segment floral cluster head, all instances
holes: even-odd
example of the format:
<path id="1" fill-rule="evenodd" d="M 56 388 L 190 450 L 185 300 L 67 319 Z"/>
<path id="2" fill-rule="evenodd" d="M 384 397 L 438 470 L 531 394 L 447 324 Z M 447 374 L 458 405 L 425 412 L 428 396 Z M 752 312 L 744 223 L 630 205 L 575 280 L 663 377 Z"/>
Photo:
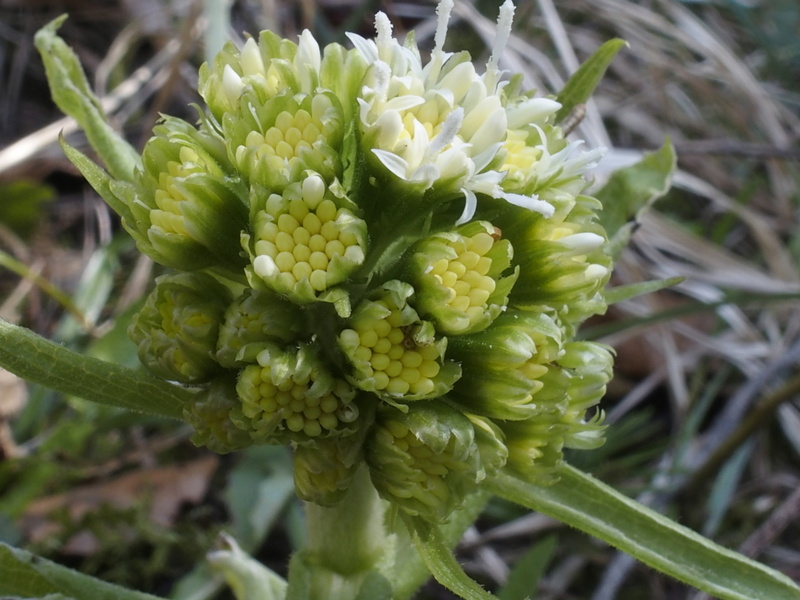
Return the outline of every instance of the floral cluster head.
<path id="1" fill-rule="evenodd" d="M 513 6 L 508 0 L 500 9 L 496 44 L 485 68 L 476 68 L 468 54 L 444 51 L 452 0 L 441 1 L 431 57 L 426 61 L 412 38 L 398 43 L 385 14 L 377 13 L 375 39 L 350 34 L 351 48 L 333 44 L 321 49 L 308 31 L 296 43 L 265 32 L 238 48 L 231 44 L 200 71 L 200 92 L 206 104 L 197 125 L 166 117 L 144 149 L 142 167 L 131 182 L 115 182 L 113 190 L 126 204 L 125 223 L 142 250 L 175 273 L 161 277 L 130 330 L 144 364 L 159 377 L 195 387 L 199 393 L 183 411 L 196 430 L 195 441 L 222 453 L 255 444 L 291 444 L 295 449 L 295 482 L 300 496 L 323 505 L 338 503 L 358 469 L 367 468 L 378 492 L 402 511 L 432 520 L 443 519 L 487 476 L 503 468 L 547 475 L 563 458 L 564 448 L 590 448 L 602 443 L 601 413 L 595 408 L 611 375 L 611 352 L 603 345 L 574 339 L 577 325 L 605 308 L 602 292 L 611 268 L 605 233 L 596 220 L 599 203 L 585 194 L 585 168 L 600 156 L 565 138 L 555 119 L 560 103 L 549 97 L 519 91 L 500 68 L 500 58 L 510 34 Z"/>

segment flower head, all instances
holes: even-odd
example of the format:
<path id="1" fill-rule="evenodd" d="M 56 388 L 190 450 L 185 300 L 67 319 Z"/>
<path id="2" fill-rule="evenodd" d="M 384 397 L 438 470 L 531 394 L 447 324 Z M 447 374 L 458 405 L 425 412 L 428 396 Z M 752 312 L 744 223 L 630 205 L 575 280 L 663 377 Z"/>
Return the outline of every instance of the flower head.
<path id="1" fill-rule="evenodd" d="M 316 300 L 319 294 L 346 279 L 365 259 L 367 240 L 367 230 L 365 222 L 353 213 L 359 210 L 343 193 L 340 185 L 327 186 L 321 177 L 315 173 L 309 173 L 297 182 L 287 187 L 281 195 L 263 193 L 264 200 L 257 199 L 251 204 L 255 212 L 251 220 L 253 235 L 243 234 L 243 244 L 251 259 L 251 265 L 247 272 L 253 287 L 265 287 L 288 296 L 299 302 L 310 302 Z"/>
<path id="2" fill-rule="evenodd" d="M 500 9 L 495 46 L 485 67 L 476 67 L 468 54 L 444 51 L 452 0 L 441 1 L 431 57 L 425 61 L 412 37 L 399 44 L 385 14 L 377 13 L 375 40 L 351 34 L 352 49 L 333 44 L 322 49 L 307 31 L 295 43 L 266 32 L 237 48 L 231 43 L 200 73 L 200 91 L 207 107 L 197 126 L 166 117 L 145 149 L 142 168 L 133 181 L 111 181 L 108 186 L 141 250 L 180 273 L 162 276 L 130 329 L 143 363 L 157 376 L 195 386 L 197 394 L 184 413 L 196 431 L 194 440 L 222 453 L 253 444 L 290 444 L 295 450 L 295 485 L 300 498 L 327 506 L 340 502 L 357 473 L 368 473 L 376 490 L 398 510 L 430 520 L 443 520 L 487 477 L 504 468 L 545 475 L 562 460 L 563 448 L 592 448 L 602 441 L 601 415 L 595 408 L 611 375 L 611 354 L 603 345 L 573 341 L 578 324 L 606 308 L 602 292 L 611 267 L 597 201 L 584 195 L 584 171 L 602 151 L 583 151 L 580 141 L 567 140 L 555 120 L 560 104 L 553 99 L 523 92 L 500 71 L 500 60 L 511 31 L 513 5 L 507 0 Z"/>
<path id="3" fill-rule="evenodd" d="M 223 140 L 212 133 L 198 129 L 179 119 L 165 117 L 162 123 L 155 128 L 154 135 L 145 146 L 142 159 L 143 168 L 137 175 L 131 204 L 132 222 L 127 223 L 139 242 L 140 248 L 161 264 L 185 270 L 221 264 L 234 269 L 240 268 L 242 263 L 239 253 L 229 243 L 246 223 L 247 209 L 243 191 L 226 156 Z"/>
<path id="4" fill-rule="evenodd" d="M 148 297 L 143 308 L 136 315 L 129 329 L 129 334 L 136 344 L 139 358 L 149 369 L 162 378 L 188 383 L 207 382 L 222 369 L 214 359 L 220 324 L 227 305 L 231 299 L 230 289 L 205 272 L 191 272 L 157 278 L 155 288 Z"/>

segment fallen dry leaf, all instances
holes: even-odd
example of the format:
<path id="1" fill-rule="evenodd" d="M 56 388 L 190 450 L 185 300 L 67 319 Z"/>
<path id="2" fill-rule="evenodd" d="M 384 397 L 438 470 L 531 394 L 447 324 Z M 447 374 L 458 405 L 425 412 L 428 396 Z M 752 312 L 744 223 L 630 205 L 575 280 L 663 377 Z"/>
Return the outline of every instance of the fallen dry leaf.
<path id="1" fill-rule="evenodd" d="M 27 400 L 27 387 L 22 379 L 4 369 L 0 368 L 0 459 L 17 457 L 22 453 L 15 443 L 8 422 L 11 418 L 21 410 Z"/>
<path id="2" fill-rule="evenodd" d="M 154 468 L 144 468 L 102 482 L 79 486 L 65 493 L 39 499 L 31 503 L 20 520 L 19 526 L 29 541 L 34 543 L 43 541 L 61 531 L 61 525 L 50 518 L 54 511 L 64 510 L 73 521 L 78 521 L 88 514 L 104 505 L 125 509 L 141 502 L 148 502 L 150 517 L 153 523 L 167 528 L 173 525 L 180 508 L 184 503 L 195 504 L 202 500 L 208 488 L 210 480 L 219 462 L 216 456 L 210 455 L 185 464 Z M 84 531 L 72 537 L 61 550 L 66 554 L 90 555 L 99 549 L 99 544 L 91 533 Z"/>

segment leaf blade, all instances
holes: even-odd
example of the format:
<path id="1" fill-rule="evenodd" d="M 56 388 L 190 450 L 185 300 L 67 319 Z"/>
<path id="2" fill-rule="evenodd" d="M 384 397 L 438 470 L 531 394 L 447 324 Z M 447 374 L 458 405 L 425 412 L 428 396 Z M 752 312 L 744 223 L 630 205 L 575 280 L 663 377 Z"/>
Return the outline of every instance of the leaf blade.
<path id="1" fill-rule="evenodd" d="M 615 37 L 601 45 L 599 49 L 586 60 L 570 78 L 557 96 L 557 101 L 563 106 L 556 112 L 555 122 L 560 123 L 572 112 L 575 107 L 587 101 L 604 75 L 607 68 L 621 48 L 629 44 L 625 41 Z"/>
<path id="2" fill-rule="evenodd" d="M 139 371 L 80 354 L 35 334 L 29 330 L 0 319 L 0 366 L 25 379 L 65 393 L 103 404 L 177 419 L 181 418 L 183 404 L 193 397 L 192 391 L 149 376 Z"/>
<path id="3" fill-rule="evenodd" d="M 0 580 L 0 593 L 20 595 L 27 598 L 67 596 L 87 600 L 158 600 L 155 596 L 127 589 L 78 572 L 28 552 L 0 542 L 0 572 L 3 576 Z"/>
<path id="4" fill-rule="evenodd" d="M 800 588 L 787 577 L 716 543 L 621 494 L 598 480 L 568 465 L 562 465 L 558 471 L 559 479 L 551 486 L 537 486 L 505 473 L 497 474 L 486 484 L 494 493 L 550 516 L 607 542 L 653 568 L 724 600 L 800 600 Z"/>

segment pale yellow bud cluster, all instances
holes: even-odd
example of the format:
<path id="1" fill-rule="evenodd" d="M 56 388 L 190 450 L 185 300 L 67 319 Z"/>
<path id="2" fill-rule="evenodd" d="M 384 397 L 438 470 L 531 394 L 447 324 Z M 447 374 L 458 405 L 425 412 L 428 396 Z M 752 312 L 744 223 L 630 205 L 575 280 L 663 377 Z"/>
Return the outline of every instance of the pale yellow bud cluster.
<path id="1" fill-rule="evenodd" d="M 259 364 L 246 367 L 241 373 L 237 386 L 237 391 L 242 403 L 241 410 L 243 415 L 248 418 L 254 430 L 270 433 L 274 430 L 284 429 L 296 433 L 301 432 L 309 438 L 314 438 L 337 429 L 341 424 L 352 422 L 357 416 L 357 410 L 343 401 L 333 392 L 321 395 L 311 394 L 309 391 L 314 382 L 311 374 L 295 374 L 277 383 L 273 380 L 272 366 Z"/>
<path id="2" fill-rule="evenodd" d="M 487 307 L 487 300 L 494 291 L 496 286 L 495 279 L 487 275 L 492 265 L 492 260 L 484 255 L 491 250 L 494 240 L 491 235 L 485 232 L 480 232 L 471 237 L 448 242 L 449 246 L 455 250 L 457 257 L 452 259 L 442 258 L 433 263 L 430 272 L 442 286 L 448 289 L 449 296 L 444 303 L 466 314 L 471 322 L 481 318 Z"/>
<path id="3" fill-rule="evenodd" d="M 165 232 L 188 235 L 186 228 L 185 218 L 180 209 L 180 203 L 190 200 L 186 195 L 176 184 L 175 179 L 187 176 L 196 172 L 202 172 L 202 168 L 197 162 L 199 158 L 196 152 L 185 146 L 180 149 L 179 155 L 181 162 L 173 161 L 168 161 L 166 165 L 166 171 L 161 172 L 158 177 L 158 187 L 153 195 L 156 208 L 149 213 L 152 225 L 159 228 Z"/>
<path id="4" fill-rule="evenodd" d="M 434 378 L 439 374 L 441 357 L 439 350 L 434 343 L 419 346 L 413 338 L 415 325 L 402 325 L 401 313 L 390 300 L 384 299 L 375 302 L 390 311 L 388 315 L 380 319 L 354 323 L 354 329 L 345 329 L 341 334 L 342 343 L 355 349 L 352 353 L 352 357 L 359 365 L 367 365 L 359 370 L 360 378 L 372 379 L 375 392 L 393 396 L 414 395 L 426 395 L 434 390 Z"/>
<path id="5" fill-rule="evenodd" d="M 508 130 L 506 140 L 503 146 L 506 152 L 503 170 L 508 172 L 510 178 L 524 178 L 541 156 L 541 151 L 534 147 L 526 144 L 528 133 L 521 130 Z"/>
<path id="6" fill-rule="evenodd" d="M 265 209 L 256 214 L 254 225 L 256 237 L 254 248 L 253 269 L 258 276 L 266 280 L 277 277 L 279 290 L 293 289 L 297 283 L 307 280 L 315 291 L 319 292 L 338 282 L 346 273 L 336 272 L 334 258 L 344 256 L 356 265 L 363 260 L 364 252 L 356 235 L 352 231 L 341 230 L 340 221 L 351 219 L 352 213 L 344 208 L 338 208 L 332 200 L 324 198 L 324 184 L 319 177 L 313 176 L 306 179 L 302 188 L 302 197 L 292 198 L 287 204 L 281 196 L 274 194 L 267 200 Z"/>
<path id="7" fill-rule="evenodd" d="M 236 149 L 236 159 L 239 164 L 244 163 L 247 150 L 255 151 L 255 155 L 263 168 L 281 170 L 285 168 L 286 164 L 298 160 L 305 151 L 309 151 L 325 141 L 326 128 L 322 121 L 323 115 L 333 105 L 327 96 L 320 94 L 313 98 L 310 112 L 302 108 L 293 113 L 286 110 L 280 112 L 276 115 L 274 123 L 263 132 L 255 130 L 248 133 L 243 144 Z"/>
<path id="8" fill-rule="evenodd" d="M 405 456 L 405 461 L 414 468 L 404 470 L 405 479 L 402 486 L 392 486 L 392 493 L 399 498 L 412 498 L 429 507 L 435 507 L 447 504 L 452 493 L 445 479 L 450 472 L 453 461 L 452 452 L 447 449 L 437 454 L 406 426 L 394 420 L 387 420 L 376 429 L 376 440 L 379 445 L 396 448 L 398 455 Z M 454 441 L 450 439 L 448 447 L 453 445 Z"/>

